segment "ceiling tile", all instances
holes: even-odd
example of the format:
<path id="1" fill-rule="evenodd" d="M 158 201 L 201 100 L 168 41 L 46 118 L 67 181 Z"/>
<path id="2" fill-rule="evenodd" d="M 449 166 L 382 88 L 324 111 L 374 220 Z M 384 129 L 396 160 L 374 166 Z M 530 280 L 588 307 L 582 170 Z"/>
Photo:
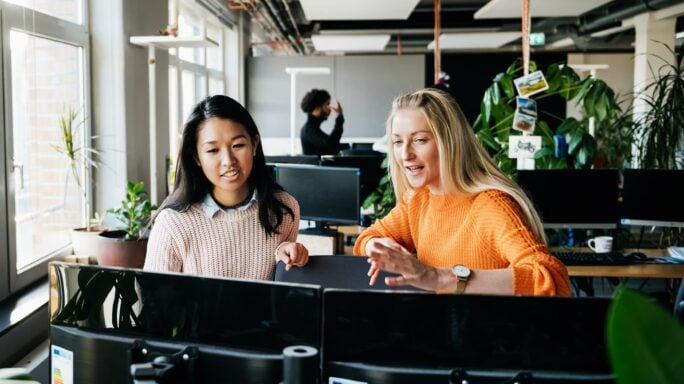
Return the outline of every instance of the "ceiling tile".
<path id="1" fill-rule="evenodd" d="M 390 34 L 385 34 L 381 35 L 316 35 L 310 36 L 316 50 L 321 51 L 383 51 L 390 39 Z"/>
<path id="2" fill-rule="evenodd" d="M 400 20 L 407 20 L 420 0 L 311 0 L 299 0 L 307 20 L 389 20 L 393 19 Z"/>
<path id="3" fill-rule="evenodd" d="M 521 32 L 485 32 L 483 33 L 448 33 L 440 35 L 440 49 L 476 49 L 497 48 L 521 38 Z M 434 40 L 428 44 L 428 49 L 434 49 Z"/>

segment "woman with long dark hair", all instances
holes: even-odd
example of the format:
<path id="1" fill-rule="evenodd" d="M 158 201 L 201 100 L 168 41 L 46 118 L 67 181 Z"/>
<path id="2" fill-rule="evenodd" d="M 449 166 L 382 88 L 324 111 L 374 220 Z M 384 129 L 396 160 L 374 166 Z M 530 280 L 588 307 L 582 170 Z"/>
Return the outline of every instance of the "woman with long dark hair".
<path id="1" fill-rule="evenodd" d="M 219 95 L 208 97 L 195 106 L 184 127 L 173 192 L 164 201 L 153 219 L 154 224 L 150 235 L 144 270 L 185 272 L 202 275 L 265 280 L 274 278 L 275 263 L 279 260 L 285 263 L 288 270 L 293 266 L 304 266 L 308 260 L 308 250 L 296 241 L 300 219 L 298 202 L 278 185 L 268 173 L 260 137 L 255 123 L 246 109 L 236 101 L 226 96 Z"/>

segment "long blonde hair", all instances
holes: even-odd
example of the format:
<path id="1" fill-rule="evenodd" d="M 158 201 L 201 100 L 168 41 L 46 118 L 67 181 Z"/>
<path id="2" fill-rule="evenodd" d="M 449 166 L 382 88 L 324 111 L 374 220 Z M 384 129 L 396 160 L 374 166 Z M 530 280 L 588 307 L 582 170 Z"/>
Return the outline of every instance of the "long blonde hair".
<path id="1" fill-rule="evenodd" d="M 492 189 L 501 191 L 511 196 L 519 205 L 531 230 L 545 242 L 545 236 L 541 221 L 532 204 L 520 187 L 499 169 L 476 137 L 459 106 L 449 94 L 435 89 L 423 89 L 418 91 L 397 97 L 393 102 L 391 112 L 387 121 L 387 138 L 391 140 L 393 119 L 399 110 L 417 110 L 422 112 L 437 142 L 439 154 L 440 181 L 446 193 L 458 193 L 475 194 Z M 389 149 L 388 154 L 390 161 L 390 173 L 394 189 L 398 202 L 407 201 L 415 192 L 410 185 L 406 176 L 401 170 L 401 166 L 393 151 Z"/>

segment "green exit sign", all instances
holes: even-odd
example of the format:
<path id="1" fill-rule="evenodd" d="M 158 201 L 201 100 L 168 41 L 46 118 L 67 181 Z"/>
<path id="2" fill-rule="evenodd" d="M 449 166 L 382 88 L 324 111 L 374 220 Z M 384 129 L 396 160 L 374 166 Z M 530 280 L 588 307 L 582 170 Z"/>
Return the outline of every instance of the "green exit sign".
<path id="1" fill-rule="evenodd" d="M 541 32 L 543 33 L 531 33 L 529 39 L 530 45 L 535 46 L 543 46 L 545 43 L 545 33 Z"/>

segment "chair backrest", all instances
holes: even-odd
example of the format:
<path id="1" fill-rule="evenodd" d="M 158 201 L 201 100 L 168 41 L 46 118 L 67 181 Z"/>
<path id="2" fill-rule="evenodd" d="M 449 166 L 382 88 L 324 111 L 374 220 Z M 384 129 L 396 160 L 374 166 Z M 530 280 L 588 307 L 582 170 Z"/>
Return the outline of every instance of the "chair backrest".
<path id="1" fill-rule="evenodd" d="M 382 272 L 374 286 L 370 286 L 367 273 L 370 266 L 366 257 L 342 255 L 318 255 L 310 256 L 307 265 L 303 267 L 294 267 L 289 271 L 285 271 L 285 266 L 281 261 L 276 266 L 275 281 L 284 282 L 320 285 L 324 288 L 332 288 L 366 290 L 396 290 L 421 291 L 415 287 L 409 286 L 391 287 L 384 284 L 384 277 L 393 275 Z"/>
<path id="2" fill-rule="evenodd" d="M 682 280 L 675 302 L 674 309 L 674 314 L 677 319 L 684 325 L 684 280 Z"/>

